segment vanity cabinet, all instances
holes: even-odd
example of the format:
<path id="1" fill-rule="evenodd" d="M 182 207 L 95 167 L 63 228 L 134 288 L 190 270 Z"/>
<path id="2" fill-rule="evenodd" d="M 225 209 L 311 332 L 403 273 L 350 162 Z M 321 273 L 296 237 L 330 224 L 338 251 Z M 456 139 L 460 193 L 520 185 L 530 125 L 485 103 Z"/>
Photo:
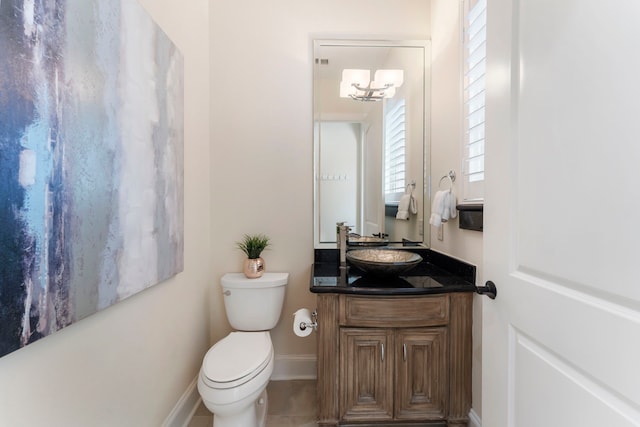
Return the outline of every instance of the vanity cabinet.
<path id="1" fill-rule="evenodd" d="M 374 425 L 402 425 L 467 426 L 471 397 L 471 293 L 449 293 L 433 295 L 405 296 L 378 296 L 335 294 L 318 294 L 318 370 L 319 426 Z"/>

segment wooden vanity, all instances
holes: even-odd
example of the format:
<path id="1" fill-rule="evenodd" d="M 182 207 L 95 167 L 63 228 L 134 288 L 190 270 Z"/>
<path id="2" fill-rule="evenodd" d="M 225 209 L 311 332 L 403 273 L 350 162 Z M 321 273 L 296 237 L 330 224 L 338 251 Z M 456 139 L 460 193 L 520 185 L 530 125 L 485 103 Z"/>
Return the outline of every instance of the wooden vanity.
<path id="1" fill-rule="evenodd" d="M 319 426 L 433 426 L 468 427 L 471 403 L 472 325 L 472 284 L 466 288 L 459 286 L 453 291 L 445 286 L 438 289 L 399 289 L 357 289 L 349 285 L 335 286 L 334 290 L 312 286 L 312 292 L 317 293 L 318 403 Z"/>
<path id="2" fill-rule="evenodd" d="M 319 294 L 317 298 L 318 326 L 318 392 L 319 426 L 330 426 L 368 423 L 372 425 L 411 425 L 417 422 L 421 425 L 467 426 L 471 400 L 471 331 L 472 293 L 448 293 L 438 295 L 381 297 L 338 294 Z"/>

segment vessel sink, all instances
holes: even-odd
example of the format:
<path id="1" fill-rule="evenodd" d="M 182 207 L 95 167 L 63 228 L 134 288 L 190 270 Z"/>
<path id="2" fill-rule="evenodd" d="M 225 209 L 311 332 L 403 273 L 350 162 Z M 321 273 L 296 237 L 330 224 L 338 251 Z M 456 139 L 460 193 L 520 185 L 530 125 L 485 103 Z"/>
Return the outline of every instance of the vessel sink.
<path id="1" fill-rule="evenodd" d="M 375 246 L 384 246 L 388 244 L 388 239 L 383 238 L 374 236 L 349 236 L 347 242 L 348 246 L 353 246 L 368 247 Z"/>
<path id="2" fill-rule="evenodd" d="M 403 250 L 385 249 L 360 249 L 346 252 L 346 257 L 349 262 L 366 273 L 382 275 L 398 275 L 408 271 L 416 266 L 423 260 L 421 256 L 412 252 Z"/>

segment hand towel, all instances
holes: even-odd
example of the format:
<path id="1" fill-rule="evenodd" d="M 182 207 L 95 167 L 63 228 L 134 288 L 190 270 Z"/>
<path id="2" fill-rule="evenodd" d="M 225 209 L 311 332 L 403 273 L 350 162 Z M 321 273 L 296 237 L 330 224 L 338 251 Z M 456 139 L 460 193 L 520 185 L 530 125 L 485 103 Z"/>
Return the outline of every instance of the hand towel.
<path id="1" fill-rule="evenodd" d="M 396 219 L 404 220 L 408 220 L 409 218 L 409 210 L 411 195 L 409 194 L 404 194 L 401 198 L 398 205 L 398 210 L 396 215 Z"/>
<path id="2" fill-rule="evenodd" d="M 442 222 L 442 218 L 444 211 L 444 198 L 447 192 L 448 191 L 437 191 L 434 197 L 431 208 L 431 214 L 429 222 L 432 225 L 436 227 L 440 227 Z"/>
<path id="3" fill-rule="evenodd" d="M 456 217 L 457 216 L 457 212 L 456 208 L 457 202 L 456 196 L 453 190 L 448 190 L 444 196 L 443 201 L 443 205 L 442 221 L 445 222 Z"/>
<path id="4" fill-rule="evenodd" d="M 413 196 L 413 194 L 411 194 L 410 197 L 410 203 L 409 207 L 410 213 L 416 215 L 418 212 L 417 204 L 416 200 Z"/>

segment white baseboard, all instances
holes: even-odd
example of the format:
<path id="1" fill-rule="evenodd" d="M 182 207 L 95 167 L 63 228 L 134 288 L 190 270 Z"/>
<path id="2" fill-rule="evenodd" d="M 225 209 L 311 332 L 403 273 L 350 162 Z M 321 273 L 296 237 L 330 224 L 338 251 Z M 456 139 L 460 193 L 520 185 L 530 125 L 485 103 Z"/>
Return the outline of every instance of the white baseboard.
<path id="1" fill-rule="evenodd" d="M 469 417 L 470 421 L 469 423 L 469 427 L 482 427 L 482 423 L 480 418 L 473 408 L 470 410 Z"/>
<path id="2" fill-rule="evenodd" d="M 187 427 L 199 405 L 201 400 L 197 387 L 197 381 L 198 377 L 196 376 L 182 395 L 163 423 L 161 427 Z"/>
<path id="3" fill-rule="evenodd" d="M 275 355 L 274 371 L 270 379 L 275 381 L 284 380 L 307 379 L 316 379 L 317 375 L 317 359 L 315 354 L 305 354 L 303 355 Z"/>

